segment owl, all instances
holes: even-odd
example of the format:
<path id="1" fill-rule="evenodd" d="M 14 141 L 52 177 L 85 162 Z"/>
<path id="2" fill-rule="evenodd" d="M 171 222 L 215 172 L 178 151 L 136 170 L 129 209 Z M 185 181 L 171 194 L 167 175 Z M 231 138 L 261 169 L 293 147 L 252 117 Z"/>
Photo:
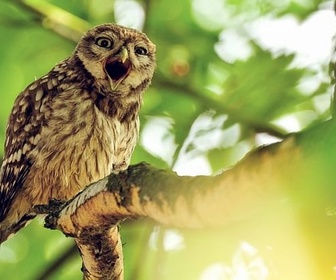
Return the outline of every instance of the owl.
<path id="1" fill-rule="evenodd" d="M 89 184 L 98 180 L 113 172 L 124 170 L 128 167 L 132 153 L 137 142 L 139 133 L 139 110 L 142 103 L 143 93 L 150 84 L 155 70 L 155 46 L 143 32 L 113 24 L 102 24 L 86 32 L 80 40 L 71 56 L 57 64 L 49 73 L 30 84 L 16 99 L 7 124 L 4 154 L 0 174 L 0 243 L 19 230 L 30 220 L 36 216 L 34 205 L 47 204 L 51 199 L 68 200 Z"/>

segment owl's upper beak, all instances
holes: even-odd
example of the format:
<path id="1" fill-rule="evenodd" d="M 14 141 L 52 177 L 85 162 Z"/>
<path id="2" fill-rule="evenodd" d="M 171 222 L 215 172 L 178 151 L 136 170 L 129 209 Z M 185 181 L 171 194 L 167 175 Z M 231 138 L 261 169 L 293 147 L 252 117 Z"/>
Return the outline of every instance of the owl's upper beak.
<path id="1" fill-rule="evenodd" d="M 105 71 L 108 76 L 110 79 L 112 90 L 116 90 L 120 83 L 126 78 L 129 73 L 131 69 L 131 63 L 129 59 L 129 56 L 128 51 L 126 47 L 122 47 L 118 54 L 110 57 L 106 59 L 105 66 Z"/>
<path id="2" fill-rule="evenodd" d="M 121 49 L 120 56 L 120 58 L 122 63 L 126 63 L 125 62 L 129 57 L 127 49 L 124 47 Z"/>

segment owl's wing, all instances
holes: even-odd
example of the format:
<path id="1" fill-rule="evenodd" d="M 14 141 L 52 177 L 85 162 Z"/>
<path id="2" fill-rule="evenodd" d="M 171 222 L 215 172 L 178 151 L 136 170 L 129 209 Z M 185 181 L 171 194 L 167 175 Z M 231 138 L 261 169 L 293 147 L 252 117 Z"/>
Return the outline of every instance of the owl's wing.
<path id="1" fill-rule="evenodd" d="M 45 86 L 37 80 L 18 96 L 14 104 L 7 126 L 6 130 L 5 151 L 0 173 L 0 222 L 4 220 L 16 195 L 20 190 L 30 170 L 32 163 L 29 157 L 30 152 L 35 148 L 39 139 L 42 126 L 45 120 L 45 114 L 41 108 L 43 106 L 47 106 L 45 97 L 47 93 Z"/>

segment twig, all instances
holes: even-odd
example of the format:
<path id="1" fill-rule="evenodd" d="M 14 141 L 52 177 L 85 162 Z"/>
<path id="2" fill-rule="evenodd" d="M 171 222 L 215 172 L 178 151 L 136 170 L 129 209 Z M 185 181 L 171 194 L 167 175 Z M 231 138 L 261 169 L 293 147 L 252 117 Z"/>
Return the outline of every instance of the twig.
<path id="1" fill-rule="evenodd" d="M 238 122 L 249 126 L 258 132 L 264 132 L 269 134 L 283 139 L 289 133 L 284 130 L 272 124 L 268 123 L 260 123 L 250 118 L 245 117 L 238 112 L 228 107 L 224 104 L 210 98 L 205 95 L 203 95 L 191 88 L 186 85 L 179 85 L 168 80 L 164 78 L 158 74 L 156 74 L 153 85 L 158 88 L 164 88 L 169 89 L 176 92 L 180 92 L 192 98 L 199 101 L 199 104 L 206 104 L 207 108 L 206 109 L 210 108 L 220 112 L 228 114 L 232 119 Z"/>
<path id="2" fill-rule="evenodd" d="M 78 255 L 78 250 L 76 246 L 74 245 L 73 245 L 70 247 L 53 261 L 52 263 L 47 266 L 45 270 L 35 277 L 34 278 L 34 279 L 39 280 L 44 280 L 48 279 L 54 274 L 64 265 L 68 262 L 68 260 L 75 256 L 77 253 Z"/>

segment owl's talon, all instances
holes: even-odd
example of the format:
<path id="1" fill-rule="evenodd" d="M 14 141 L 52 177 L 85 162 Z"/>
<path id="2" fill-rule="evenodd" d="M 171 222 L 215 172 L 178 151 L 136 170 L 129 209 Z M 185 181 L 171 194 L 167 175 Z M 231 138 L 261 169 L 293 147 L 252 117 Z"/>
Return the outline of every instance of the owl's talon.
<path id="1" fill-rule="evenodd" d="M 66 203 L 66 201 L 55 199 L 51 199 L 48 204 L 35 205 L 33 208 L 35 213 L 38 214 L 52 214 L 58 212 L 63 208 Z"/>

